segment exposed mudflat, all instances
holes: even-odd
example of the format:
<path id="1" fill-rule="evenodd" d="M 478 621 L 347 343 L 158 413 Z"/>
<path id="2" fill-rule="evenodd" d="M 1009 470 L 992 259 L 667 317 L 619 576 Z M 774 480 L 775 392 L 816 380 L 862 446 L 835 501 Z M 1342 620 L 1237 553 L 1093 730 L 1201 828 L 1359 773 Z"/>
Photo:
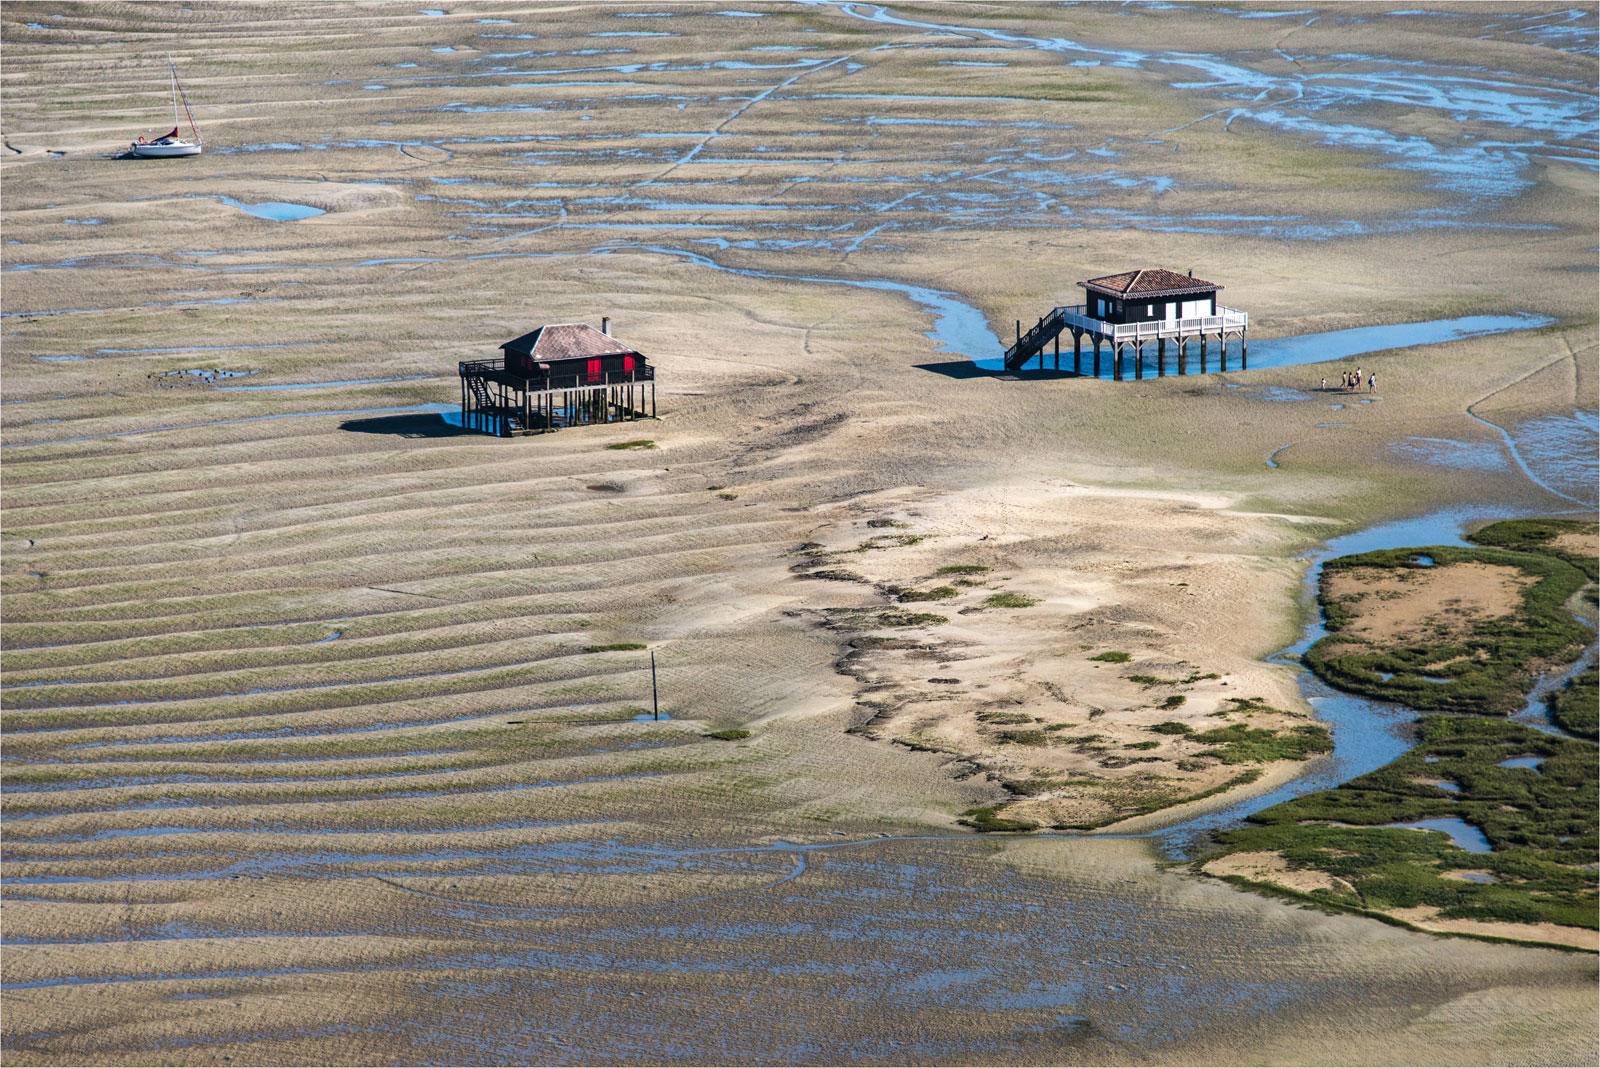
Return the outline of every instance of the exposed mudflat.
<path id="1" fill-rule="evenodd" d="M 1385 645 L 1422 632 L 1443 643 L 1469 633 L 1473 625 L 1512 614 L 1521 604 L 1526 590 L 1538 580 L 1511 566 L 1461 562 L 1422 571 L 1372 568 L 1344 568 L 1326 580 L 1328 597 L 1347 606 L 1353 618 L 1340 632 L 1358 640 Z"/>
<path id="2" fill-rule="evenodd" d="M 1594 509 L 1595 14 L 1549 5 L 1407 14 L 1362 4 L 1309 10 L 861 4 L 517 7 L 6 3 L 0 266 L 4 784 L 4 1054 L 13 1063 L 1592 1063 L 1597 1055 L 1592 956 L 1431 936 L 1301 909 L 1159 867 L 1148 840 L 971 836 L 960 814 L 1012 798 L 1008 778 L 1076 782 L 1037 796 L 1044 822 L 1100 821 L 1132 811 L 1118 785 L 1144 769 L 1180 800 L 1232 774 L 1170 739 L 1113 768 L 1103 753 L 999 740 L 993 710 L 1121 748 L 1249 697 L 1308 723 L 1292 665 L 1260 662 L 1300 633 L 1302 553 L 1360 525 L 1471 503 L 1486 516 Z M 1252 315 L 1252 339 L 1481 316 L 1545 316 L 1552 325 L 1359 355 L 1376 393 L 1319 393 L 1342 362 L 1110 383 L 1053 371 L 985 372 L 1020 321 L 1077 299 L 1076 281 L 1136 264 L 1196 271 Z M 539 324 L 600 318 L 658 365 L 660 420 L 500 441 L 452 426 L 457 365 Z M 166 162 L 116 158 L 136 135 L 167 130 L 169 50 L 205 135 L 203 156 Z M 1275 789 L 1303 767 L 1284 760 L 1245 790 Z M 663 717 L 650 720 L 650 662 L 656 652 Z"/>

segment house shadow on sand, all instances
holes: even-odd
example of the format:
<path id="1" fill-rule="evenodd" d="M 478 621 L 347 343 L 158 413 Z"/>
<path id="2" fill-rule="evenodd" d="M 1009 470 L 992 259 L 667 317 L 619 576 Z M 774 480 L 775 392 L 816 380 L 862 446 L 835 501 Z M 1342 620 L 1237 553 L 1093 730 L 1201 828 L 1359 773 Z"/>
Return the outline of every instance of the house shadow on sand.
<path id="1" fill-rule="evenodd" d="M 436 412 L 415 412 L 410 413 L 344 420 L 340 425 L 340 429 L 348 432 L 389 435 L 414 439 L 445 438 L 478 433 L 452 423 Z"/>
<path id="2" fill-rule="evenodd" d="M 959 380 L 987 378 L 1005 381 L 1037 381 L 1093 377 L 1068 370 L 1034 369 L 1012 370 L 980 367 L 971 360 L 954 360 L 937 363 L 914 364 L 916 369 Z"/>

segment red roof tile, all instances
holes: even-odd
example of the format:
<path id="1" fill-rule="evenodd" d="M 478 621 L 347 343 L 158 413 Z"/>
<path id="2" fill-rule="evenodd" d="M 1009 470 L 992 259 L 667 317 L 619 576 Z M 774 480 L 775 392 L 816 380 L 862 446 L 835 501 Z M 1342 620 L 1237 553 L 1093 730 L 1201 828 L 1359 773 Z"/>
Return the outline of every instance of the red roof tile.
<path id="1" fill-rule="evenodd" d="M 1164 269 L 1144 269 L 1095 278 L 1079 284 L 1083 287 L 1115 297 L 1133 297 L 1174 295 L 1215 291 L 1225 288 L 1215 283 Z"/>
<path id="2" fill-rule="evenodd" d="M 526 354 L 539 362 L 600 357 L 614 355 L 639 355 L 636 351 L 618 342 L 613 338 L 587 324 L 548 324 L 500 346 L 508 353 Z"/>

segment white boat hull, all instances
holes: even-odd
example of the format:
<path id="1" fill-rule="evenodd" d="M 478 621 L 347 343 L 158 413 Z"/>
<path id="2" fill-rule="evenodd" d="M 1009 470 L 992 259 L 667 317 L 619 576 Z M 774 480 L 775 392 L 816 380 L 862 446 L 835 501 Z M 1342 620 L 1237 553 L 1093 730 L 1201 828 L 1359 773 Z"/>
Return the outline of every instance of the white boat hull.
<path id="1" fill-rule="evenodd" d="M 200 155 L 202 151 L 202 145 L 181 141 L 171 141 L 163 143 L 132 143 L 131 148 L 134 155 L 143 158 L 168 158 Z"/>

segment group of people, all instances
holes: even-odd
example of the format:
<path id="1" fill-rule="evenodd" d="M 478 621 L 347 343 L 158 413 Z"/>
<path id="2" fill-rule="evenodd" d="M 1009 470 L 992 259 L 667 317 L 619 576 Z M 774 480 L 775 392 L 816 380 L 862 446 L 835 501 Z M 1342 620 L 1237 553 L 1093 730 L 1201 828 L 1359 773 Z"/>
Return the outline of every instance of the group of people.
<path id="1" fill-rule="evenodd" d="M 1362 383 L 1362 371 L 1359 367 L 1353 372 L 1342 372 L 1340 389 L 1347 392 L 1361 389 Z M 1376 375 L 1374 371 L 1367 379 L 1367 387 L 1369 392 L 1376 392 Z M 1328 380 L 1325 376 L 1321 381 L 1321 390 L 1325 392 L 1328 388 Z"/>

